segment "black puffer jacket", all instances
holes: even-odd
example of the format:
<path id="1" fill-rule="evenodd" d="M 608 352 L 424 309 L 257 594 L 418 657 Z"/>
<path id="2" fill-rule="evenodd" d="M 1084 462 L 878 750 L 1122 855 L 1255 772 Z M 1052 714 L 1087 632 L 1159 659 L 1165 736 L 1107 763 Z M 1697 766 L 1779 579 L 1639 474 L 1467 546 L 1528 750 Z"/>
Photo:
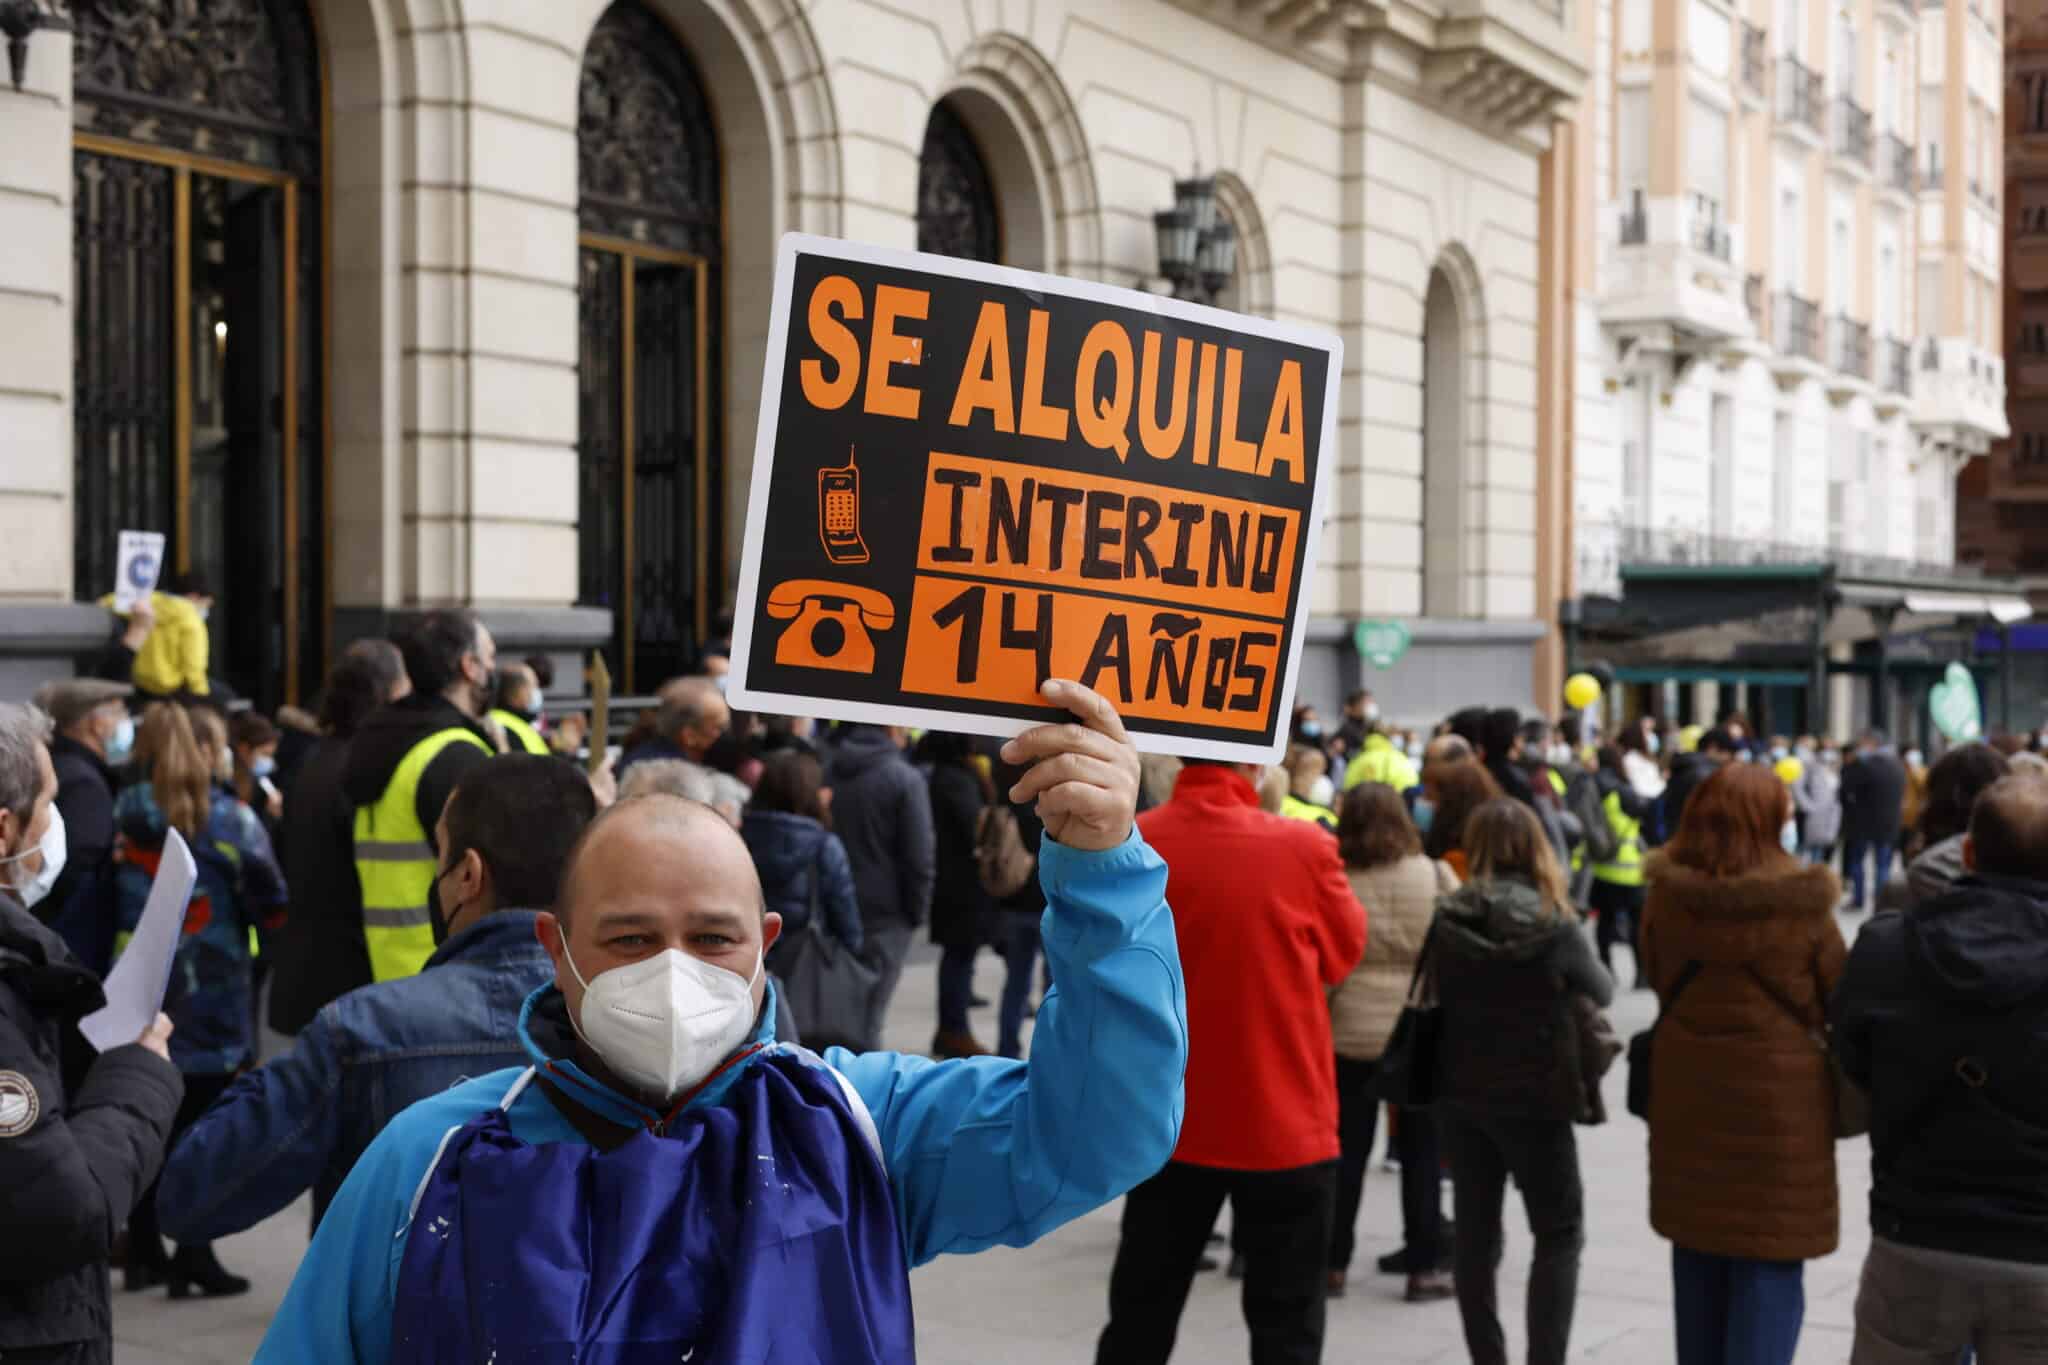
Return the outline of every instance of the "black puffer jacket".
<path id="1" fill-rule="evenodd" d="M 2002 1260 L 2048 1264 L 2048 883 L 1983 876 L 1965 879 L 1907 914 L 1879 915 L 1866 925 L 1855 943 L 1832 1009 L 1835 1046 L 1845 1071 L 1870 1092 L 1874 1182 L 1870 1194 L 1871 1225 L 1876 1234 L 1894 1242 Z M 1959 1066 L 1983 1083 L 1973 1088 L 1958 1078 Z"/>
<path id="2" fill-rule="evenodd" d="M 887 731 L 871 726 L 845 726 L 831 752 L 827 778 L 833 790 L 834 827 L 849 856 L 864 925 L 869 930 L 922 926 L 930 913 L 935 875 L 935 839 L 928 785 Z"/>
<path id="3" fill-rule="evenodd" d="M 119 1046 L 96 1056 L 75 1029 L 76 1020 L 105 1004 L 98 981 L 75 963 L 57 935 L 34 919 L 15 897 L 0 889 L 0 1182 L 5 1211 L 0 1238 L 0 1359 L 10 1361 L 110 1362 L 111 1324 L 107 1263 L 113 1236 L 158 1171 L 184 1089 L 174 1065 L 137 1045 Z"/>
<path id="4" fill-rule="evenodd" d="M 1580 1061 L 1567 993 L 1578 990 L 1604 1007 L 1612 998 L 1612 978 L 1596 960 L 1575 914 L 1550 914 L 1534 886 L 1515 880 L 1474 881 L 1441 899 L 1433 929 L 1435 970 L 1442 1011 L 1437 1080 L 1439 1097 L 1448 1108 L 1512 1117 L 1570 1120 L 1579 1114 L 1582 1102 Z"/>

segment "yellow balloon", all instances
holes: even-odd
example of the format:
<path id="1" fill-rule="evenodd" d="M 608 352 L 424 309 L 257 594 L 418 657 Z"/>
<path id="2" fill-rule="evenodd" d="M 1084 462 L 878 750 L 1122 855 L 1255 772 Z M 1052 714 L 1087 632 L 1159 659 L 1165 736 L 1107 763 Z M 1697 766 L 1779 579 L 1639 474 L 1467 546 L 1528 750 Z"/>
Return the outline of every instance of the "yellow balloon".
<path id="1" fill-rule="evenodd" d="M 1777 761 L 1772 770 L 1786 785 L 1796 784 L 1804 776 L 1804 763 L 1796 757 L 1788 756 Z"/>
<path id="2" fill-rule="evenodd" d="M 1582 710 L 1590 707 L 1598 701 L 1601 695 L 1601 685 L 1593 675 L 1581 672 L 1573 675 L 1567 680 L 1564 690 L 1565 699 L 1571 708 Z"/>

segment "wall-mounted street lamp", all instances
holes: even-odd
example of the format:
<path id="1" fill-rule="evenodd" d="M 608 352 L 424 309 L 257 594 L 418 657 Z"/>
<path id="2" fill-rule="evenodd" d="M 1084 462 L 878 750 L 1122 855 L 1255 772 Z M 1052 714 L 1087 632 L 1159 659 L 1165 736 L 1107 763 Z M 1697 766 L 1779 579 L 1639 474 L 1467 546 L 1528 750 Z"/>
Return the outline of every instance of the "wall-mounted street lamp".
<path id="1" fill-rule="evenodd" d="M 40 0 L 0 0 L 0 34 L 6 37 L 9 68 L 13 89 L 21 90 L 25 80 L 30 36 L 39 29 L 69 32 L 72 26 L 62 15 L 44 10 Z"/>
<path id="2" fill-rule="evenodd" d="M 1159 272 L 1172 283 L 1175 297 L 1211 305 L 1234 276 L 1237 246 L 1235 229 L 1219 215 L 1214 177 L 1203 177 L 1175 182 L 1176 207 L 1154 214 Z"/>

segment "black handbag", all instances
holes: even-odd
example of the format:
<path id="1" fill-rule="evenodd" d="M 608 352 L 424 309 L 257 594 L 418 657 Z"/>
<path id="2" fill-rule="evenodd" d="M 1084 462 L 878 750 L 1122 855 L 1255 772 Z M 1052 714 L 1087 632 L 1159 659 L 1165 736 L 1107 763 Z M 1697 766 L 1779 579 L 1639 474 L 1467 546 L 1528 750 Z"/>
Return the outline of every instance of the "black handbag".
<path id="1" fill-rule="evenodd" d="M 1632 1035 L 1628 1045 L 1628 1074 L 1626 1104 L 1630 1113 L 1647 1121 L 1650 1115 L 1652 1063 L 1656 1030 L 1702 968 L 1698 961 L 1688 961 L 1674 983 L 1669 996 L 1663 1003 L 1657 1020 L 1649 1028 Z"/>
<path id="2" fill-rule="evenodd" d="M 872 1047 L 876 1041 L 865 1037 L 869 1007 L 879 979 L 880 972 L 824 929 L 817 885 L 818 867 L 812 867 L 811 912 L 807 924 L 800 930 L 784 933 L 771 953 L 771 966 L 788 1001 L 805 1046 L 820 1052 L 831 1045 L 857 1050 Z"/>
<path id="3" fill-rule="evenodd" d="M 1442 1030 L 1442 1018 L 1434 967 L 1435 927 L 1433 923 L 1418 957 L 1405 1004 L 1374 1072 L 1374 1091 L 1378 1100 L 1405 1108 L 1426 1108 L 1435 1102 L 1437 1089 L 1437 1059 Z"/>

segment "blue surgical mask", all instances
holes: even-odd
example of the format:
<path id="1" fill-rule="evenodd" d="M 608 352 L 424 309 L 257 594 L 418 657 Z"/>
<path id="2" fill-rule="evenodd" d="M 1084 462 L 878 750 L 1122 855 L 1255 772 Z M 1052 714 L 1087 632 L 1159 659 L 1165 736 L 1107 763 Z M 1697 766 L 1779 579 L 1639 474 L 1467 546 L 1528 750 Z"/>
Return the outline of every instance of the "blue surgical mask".
<path id="1" fill-rule="evenodd" d="M 1434 804 L 1427 797 L 1418 797 L 1414 804 L 1412 816 L 1419 831 L 1426 834 L 1429 830 L 1433 821 Z"/>
<path id="2" fill-rule="evenodd" d="M 1299 732 L 1302 737 L 1311 741 L 1321 739 L 1323 732 L 1323 728 L 1319 721 L 1310 720 L 1300 723 Z"/>
<path id="3" fill-rule="evenodd" d="M 132 716 L 124 715 L 113 734 L 107 739 L 105 758 L 109 765 L 118 766 L 126 762 L 131 755 L 135 736 L 135 723 Z"/>
<path id="4" fill-rule="evenodd" d="M 274 774 L 276 766 L 276 761 L 273 755 L 260 755 L 252 759 L 250 769 L 253 776 L 257 778 L 268 778 Z"/>
<path id="5" fill-rule="evenodd" d="M 1781 829 L 1781 847 L 1788 853 L 1796 853 L 1798 846 L 1798 840 L 1796 823 L 1791 820 L 1787 820 Z"/>

